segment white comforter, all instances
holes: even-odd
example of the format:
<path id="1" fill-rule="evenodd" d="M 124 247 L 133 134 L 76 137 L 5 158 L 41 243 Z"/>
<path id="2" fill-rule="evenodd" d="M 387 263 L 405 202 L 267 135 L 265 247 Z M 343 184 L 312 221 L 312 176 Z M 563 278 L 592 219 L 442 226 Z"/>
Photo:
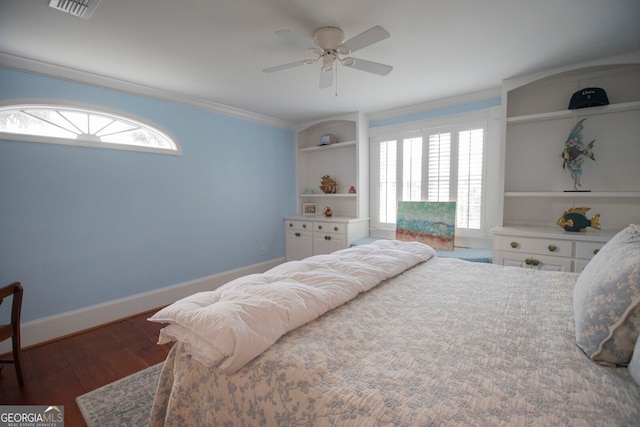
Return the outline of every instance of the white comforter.
<path id="1" fill-rule="evenodd" d="M 170 324 L 161 330 L 159 344 L 175 341 L 181 342 L 194 359 L 207 366 L 217 366 L 220 372 L 233 373 L 274 344 L 282 335 L 311 321 L 376 286 L 381 282 L 433 257 L 436 253 L 432 248 L 421 243 L 380 240 L 371 245 L 365 245 L 327 255 L 316 256 L 300 261 L 285 263 L 262 274 L 249 275 L 232 281 L 213 291 L 199 293 L 178 301 L 155 314 L 148 320 Z"/>

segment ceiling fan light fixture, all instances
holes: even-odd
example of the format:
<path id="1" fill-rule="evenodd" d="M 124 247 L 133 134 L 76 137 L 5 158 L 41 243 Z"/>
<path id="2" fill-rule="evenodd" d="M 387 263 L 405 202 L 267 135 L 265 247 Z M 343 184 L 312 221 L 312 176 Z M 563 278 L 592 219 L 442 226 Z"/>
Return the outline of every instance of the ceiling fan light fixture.
<path id="1" fill-rule="evenodd" d="M 336 61 L 336 56 L 335 56 L 331 54 L 327 54 L 322 57 L 323 61 L 322 71 L 329 71 L 333 69 L 335 65 Z"/>
<path id="2" fill-rule="evenodd" d="M 317 47 L 312 47 L 306 42 L 288 30 L 276 31 L 276 34 L 299 45 L 303 45 L 317 56 L 312 59 L 307 59 L 263 69 L 266 73 L 274 72 L 307 64 L 312 64 L 322 59 L 320 88 L 325 88 L 333 85 L 333 75 L 337 76 L 337 62 L 341 63 L 343 66 L 383 76 L 388 74 L 394 67 L 380 63 L 346 56 L 361 49 L 388 38 L 390 34 L 383 28 L 379 26 L 374 26 L 344 42 L 344 33 L 340 28 L 328 26 L 317 29 L 313 34 L 313 42 Z"/>
<path id="3" fill-rule="evenodd" d="M 340 28 L 334 27 L 323 27 L 316 30 L 313 34 L 313 40 L 316 45 L 321 47 L 326 50 L 335 49 L 341 46 L 344 40 L 344 32 Z"/>
<path id="4" fill-rule="evenodd" d="M 352 57 L 347 57 L 341 60 L 342 64 L 347 67 L 352 67 L 355 65 L 356 61 L 356 59 Z"/>

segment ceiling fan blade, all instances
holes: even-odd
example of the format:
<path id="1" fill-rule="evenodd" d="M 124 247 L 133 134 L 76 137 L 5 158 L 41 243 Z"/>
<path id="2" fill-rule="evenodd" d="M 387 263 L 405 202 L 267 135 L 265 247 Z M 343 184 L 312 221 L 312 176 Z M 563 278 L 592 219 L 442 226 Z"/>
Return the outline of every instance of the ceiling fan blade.
<path id="1" fill-rule="evenodd" d="M 301 60 L 293 62 L 263 69 L 262 71 L 266 73 L 269 73 L 287 69 L 307 64 L 309 60 Z"/>
<path id="2" fill-rule="evenodd" d="M 360 70 L 372 73 L 383 76 L 385 76 L 389 74 L 393 68 L 392 66 L 366 60 L 356 58 L 348 57 L 349 58 L 344 58 L 343 63 L 346 67 L 354 68 Z"/>
<path id="3" fill-rule="evenodd" d="M 391 36 L 390 35 L 389 32 L 380 26 L 375 26 L 355 36 L 349 40 L 342 44 L 342 46 L 348 48 L 350 52 L 354 52 L 361 49 L 385 39 Z"/>
<path id="4" fill-rule="evenodd" d="M 333 86 L 333 79 L 334 69 L 329 70 L 325 71 L 321 69 L 320 74 L 320 81 L 319 86 L 321 89 L 328 88 L 332 86 Z"/>
<path id="5" fill-rule="evenodd" d="M 289 42 L 296 45 L 307 49 L 311 49 L 315 47 L 315 45 L 311 39 L 305 38 L 290 30 L 279 30 L 274 32 Z"/>

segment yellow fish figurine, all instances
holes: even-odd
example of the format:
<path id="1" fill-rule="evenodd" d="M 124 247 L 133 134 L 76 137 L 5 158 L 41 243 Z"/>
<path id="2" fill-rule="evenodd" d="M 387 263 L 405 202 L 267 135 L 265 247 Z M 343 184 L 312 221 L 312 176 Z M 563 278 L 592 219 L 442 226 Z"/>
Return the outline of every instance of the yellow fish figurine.
<path id="1" fill-rule="evenodd" d="M 600 214 L 596 214 L 589 220 L 586 216 L 586 212 L 591 209 L 588 207 L 580 207 L 566 210 L 557 222 L 558 225 L 567 231 L 576 232 L 586 232 L 586 227 L 591 227 L 600 231 L 601 227 L 599 222 Z"/>

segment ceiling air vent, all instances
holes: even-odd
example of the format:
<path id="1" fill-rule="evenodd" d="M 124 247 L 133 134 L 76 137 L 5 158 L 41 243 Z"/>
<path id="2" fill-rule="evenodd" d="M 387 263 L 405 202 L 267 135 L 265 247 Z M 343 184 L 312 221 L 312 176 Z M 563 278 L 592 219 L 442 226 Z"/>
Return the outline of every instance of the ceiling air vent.
<path id="1" fill-rule="evenodd" d="M 89 19 L 92 14 L 97 7 L 101 0 L 50 0 L 49 6 L 53 8 L 70 14 L 76 16 L 81 17 L 85 19 Z"/>

